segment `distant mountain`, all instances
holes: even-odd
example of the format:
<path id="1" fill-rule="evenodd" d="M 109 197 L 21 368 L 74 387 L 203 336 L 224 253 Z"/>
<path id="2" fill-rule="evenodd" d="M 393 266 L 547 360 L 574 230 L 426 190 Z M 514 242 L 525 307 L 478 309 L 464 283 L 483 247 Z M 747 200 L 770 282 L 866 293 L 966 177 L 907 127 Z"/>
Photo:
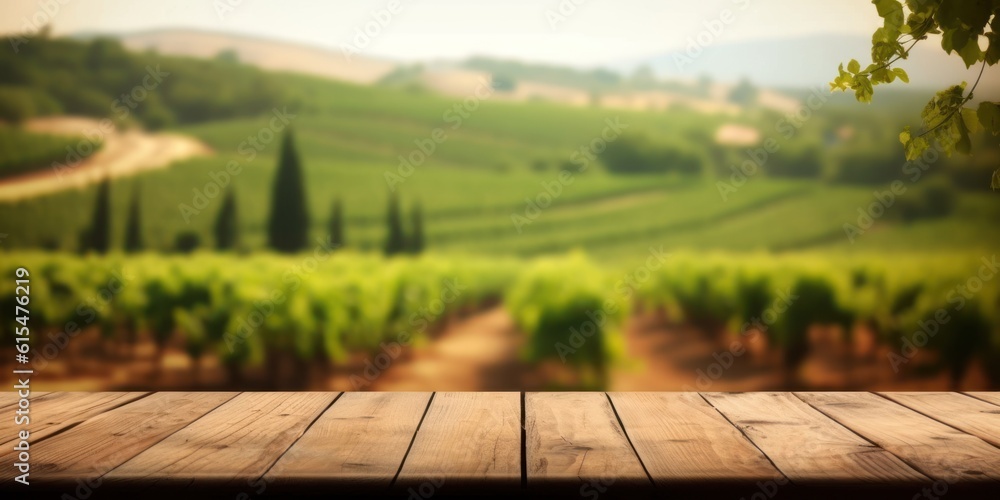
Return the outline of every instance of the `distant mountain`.
<path id="1" fill-rule="evenodd" d="M 163 54 L 208 58 L 213 57 L 224 51 L 232 51 L 240 61 L 266 70 L 298 72 L 338 80 L 364 84 L 374 83 L 396 68 L 395 63 L 355 55 L 349 59 L 339 50 L 332 50 L 282 41 L 223 33 L 194 30 L 158 30 L 117 35 L 128 49 L 140 51 L 151 49 Z"/>
<path id="2" fill-rule="evenodd" d="M 760 85 L 782 88 L 824 86 L 836 75 L 837 65 L 855 58 L 864 63 L 870 60 L 870 38 L 846 35 L 810 35 L 794 38 L 762 40 L 730 44 L 708 45 L 698 54 L 696 49 L 687 48 L 657 56 L 610 64 L 609 67 L 628 73 L 648 64 L 659 77 L 692 80 L 706 74 L 715 81 L 733 82 L 745 77 Z M 978 68 L 967 69 L 957 56 L 945 54 L 940 47 L 940 41 L 934 38 L 917 43 L 909 59 L 897 64 L 908 72 L 914 87 L 937 89 L 966 80 L 971 84 L 978 73 Z M 1000 68 L 995 67 L 987 70 L 977 92 L 978 97 L 994 99 L 1000 97 Z"/>

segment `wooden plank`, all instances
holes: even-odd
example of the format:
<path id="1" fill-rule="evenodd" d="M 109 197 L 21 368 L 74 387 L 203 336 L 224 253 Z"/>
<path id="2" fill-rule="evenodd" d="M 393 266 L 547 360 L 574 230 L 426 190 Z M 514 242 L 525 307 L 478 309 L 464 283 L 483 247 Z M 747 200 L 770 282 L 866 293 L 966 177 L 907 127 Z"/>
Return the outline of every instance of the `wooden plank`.
<path id="1" fill-rule="evenodd" d="M 972 483 L 1000 480 L 1000 449 L 994 447 L 979 438 L 950 427 L 876 395 L 868 393 L 825 393 L 809 392 L 798 394 L 803 400 L 832 418 L 902 459 L 928 476 L 951 483 Z"/>
<path id="2" fill-rule="evenodd" d="M 966 395 L 950 392 L 886 392 L 881 395 L 913 410 L 965 432 L 978 437 L 1000 448 L 1000 407 Z"/>
<path id="3" fill-rule="evenodd" d="M 396 488 L 429 492 L 442 491 L 446 494 L 468 488 L 515 489 L 520 488 L 521 480 L 520 453 L 521 438 L 520 417 L 520 394 L 515 392 L 469 392 L 455 393 L 435 393 L 395 482 Z"/>
<path id="4" fill-rule="evenodd" d="M 797 485 L 836 484 L 929 484 L 930 480 L 891 454 L 868 442 L 789 393 L 705 393 L 705 398 L 755 443 L 790 481 Z"/>
<path id="5" fill-rule="evenodd" d="M 155 487 L 212 489 L 226 487 L 235 492 L 246 490 L 250 495 L 256 492 L 260 478 L 305 431 L 308 426 L 332 403 L 339 393 L 243 393 L 134 457 L 105 475 L 105 483 L 116 487 L 137 489 Z"/>
<path id="6" fill-rule="evenodd" d="M 20 398 L 16 391 L 2 391 L 0 394 L 0 410 L 3 410 L 16 404 Z M 49 392 L 45 392 L 31 391 L 28 399 L 33 402 L 48 394 L 52 394 Z"/>
<path id="7" fill-rule="evenodd" d="M 71 392 L 57 392 L 34 399 L 29 409 L 30 423 L 27 427 L 33 444 L 66 428 L 77 424 L 89 418 L 147 396 L 147 392 L 109 392 L 93 393 Z M 23 427 L 12 418 L 0 419 L 0 441 L 0 446 L 5 446 L 13 442 L 16 435 Z"/>
<path id="8" fill-rule="evenodd" d="M 589 392 L 565 392 L 561 393 L 528 393 L 525 397 L 525 414 L 527 481 L 529 488 L 566 487 L 576 490 L 590 487 L 599 492 L 599 487 L 610 487 L 612 482 L 615 487 L 651 487 L 650 479 L 629 442 L 605 394 Z"/>
<path id="9" fill-rule="evenodd" d="M 653 481 L 658 487 L 705 482 L 745 484 L 771 480 L 784 481 L 784 477 L 768 460 L 760 450 L 697 393 L 668 393 L 634 392 L 630 393 L 609 393 L 610 398 L 633 445 Z"/>
<path id="10" fill-rule="evenodd" d="M 76 485 L 77 479 L 94 482 L 109 471 L 234 397 L 237 393 L 197 392 L 193 393 L 161 392 L 91 418 L 54 438 L 39 443 L 31 447 L 32 487 L 60 487 L 69 488 Z M 0 472 L 0 481 L 11 480 L 16 473 L 13 468 L 2 468 Z M 14 453 L 7 453 L 0 458 L 3 463 L 14 463 Z"/>
<path id="11" fill-rule="evenodd" d="M 264 477 L 269 491 L 307 490 L 324 487 L 333 488 L 337 491 L 369 489 L 384 489 L 390 486 L 401 465 L 430 399 L 431 393 L 387 393 L 361 392 L 343 394 L 278 461 Z"/>
<path id="12" fill-rule="evenodd" d="M 973 397 L 990 403 L 996 405 L 1000 406 L 1000 392 L 967 392 L 966 394 Z"/>

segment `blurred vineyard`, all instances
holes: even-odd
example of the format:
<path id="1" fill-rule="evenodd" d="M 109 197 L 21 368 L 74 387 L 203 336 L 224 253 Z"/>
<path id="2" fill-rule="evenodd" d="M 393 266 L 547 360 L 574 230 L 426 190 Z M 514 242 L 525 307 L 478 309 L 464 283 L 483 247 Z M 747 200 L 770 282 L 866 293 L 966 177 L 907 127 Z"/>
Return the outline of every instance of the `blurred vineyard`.
<path id="1" fill-rule="evenodd" d="M 191 379 L 197 384 L 199 366 L 211 358 L 226 372 L 224 385 L 307 386 L 355 356 L 375 356 L 405 337 L 405 345 L 421 346 L 456 319 L 503 303 L 523 337 L 522 361 L 530 366 L 553 365 L 575 373 L 574 388 L 606 387 L 608 368 L 628 362 L 622 334 L 625 325 L 637 319 L 690 326 L 722 352 L 753 337 L 756 348 L 753 354 L 783 373 L 785 386 L 795 387 L 803 361 L 816 352 L 816 335 L 831 335 L 844 345 L 845 366 L 862 359 L 890 365 L 904 376 L 945 376 L 958 387 L 972 367 L 986 375 L 993 386 L 1000 385 L 1000 296 L 992 256 L 935 253 L 844 259 L 808 254 L 671 254 L 631 270 L 597 264 L 582 254 L 531 260 L 449 258 L 443 255 L 389 259 L 354 253 L 291 256 L 202 254 L 196 259 L 157 255 L 90 257 L 20 252 L 4 256 L 3 275 L 12 277 L 17 266 L 30 270 L 30 323 L 38 372 L 59 361 L 77 363 L 88 356 L 106 360 L 128 360 L 139 344 L 153 345 L 161 363 L 165 350 L 183 351 L 190 359 Z M 17 322 L 4 323 L 0 345 L 13 346 Z M 3 307 L 15 309 L 13 290 L 4 291 Z M 74 349 L 74 355 L 59 358 L 63 349 Z"/>
<path id="2" fill-rule="evenodd" d="M 11 259 L 30 271 L 32 341 L 43 366 L 58 356 L 65 343 L 57 340 L 60 334 L 69 341 L 90 329 L 100 333 L 95 354 L 111 359 L 127 357 L 138 341 L 152 341 L 160 356 L 169 345 L 182 348 L 192 360 L 195 372 L 203 356 L 216 356 L 230 376 L 229 383 L 241 383 L 244 368 L 264 366 L 271 381 L 285 383 L 274 379 L 282 363 L 299 368 L 341 362 L 349 352 L 378 351 L 381 342 L 395 341 L 402 331 L 419 340 L 431 334 L 452 314 L 495 300 L 506 286 L 511 267 L 500 262 L 466 262 L 458 266 L 438 259 L 392 260 L 355 256 L 296 258 L 257 256 L 239 260 L 223 255 L 203 255 L 195 260 L 155 256 L 91 258 L 64 257 L 38 254 Z M 16 322 L 7 322 L 3 330 L 4 341 L 13 346 Z M 13 294 L 2 299 L 12 310 L 16 304 Z"/>
<path id="3" fill-rule="evenodd" d="M 52 169 L 54 165 L 67 163 L 68 151 L 73 150 L 77 151 L 69 157 L 74 161 L 79 161 L 86 158 L 101 148 L 100 141 L 88 142 L 86 150 L 80 151 L 75 147 L 82 141 L 78 138 L 55 135 L 31 133 L 18 128 L 0 124 L 0 178 L 17 175 L 36 170 Z"/>

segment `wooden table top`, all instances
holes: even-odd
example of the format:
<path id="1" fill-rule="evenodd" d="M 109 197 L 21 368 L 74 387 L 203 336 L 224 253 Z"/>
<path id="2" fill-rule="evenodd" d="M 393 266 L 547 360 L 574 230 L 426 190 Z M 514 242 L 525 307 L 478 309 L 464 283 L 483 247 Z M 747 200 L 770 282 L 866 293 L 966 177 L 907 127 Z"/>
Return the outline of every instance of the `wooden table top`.
<path id="1" fill-rule="evenodd" d="M 30 486 L 14 482 L 18 426 L 11 417 L 18 405 L 15 393 L 0 393 L 0 479 L 3 498 L 147 498 L 152 495 L 246 499 L 303 495 L 415 498 L 466 496 L 605 498 L 644 496 L 654 498 L 816 498 L 819 493 L 894 498 L 971 497 L 1000 498 L 1000 393 L 769 392 L 765 393 L 440 392 L 436 393 L 320 392 L 56 392 L 31 395 Z"/>

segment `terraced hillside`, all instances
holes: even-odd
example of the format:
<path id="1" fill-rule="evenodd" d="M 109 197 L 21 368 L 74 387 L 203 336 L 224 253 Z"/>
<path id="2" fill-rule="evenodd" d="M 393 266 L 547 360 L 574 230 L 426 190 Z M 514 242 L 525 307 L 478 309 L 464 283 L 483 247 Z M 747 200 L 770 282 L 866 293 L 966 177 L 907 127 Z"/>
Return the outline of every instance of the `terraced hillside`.
<path id="1" fill-rule="evenodd" d="M 1000 211 L 990 194 L 963 194 L 952 217 L 903 223 L 888 213 L 854 243 L 848 241 L 842 225 L 857 222 L 859 211 L 874 202 L 873 192 L 886 186 L 845 186 L 812 179 L 794 181 L 755 174 L 734 192 L 722 197 L 716 183 L 727 178 L 728 164 L 747 160 L 737 148 L 720 157 L 710 139 L 724 122 L 756 126 L 767 136 L 783 138 L 772 130 L 774 115 L 714 116 L 681 109 L 658 113 L 563 107 L 551 104 L 490 102 L 489 97 L 458 100 L 431 95 L 424 91 L 355 86 L 288 74 L 283 78 L 294 93 L 286 117 L 293 128 L 305 168 L 308 200 L 315 236 L 323 236 L 333 200 L 341 198 L 345 210 L 347 246 L 363 250 L 380 249 L 384 235 L 384 219 L 390 184 L 400 195 L 404 211 L 417 201 L 424 209 L 428 248 L 444 252 L 531 255 L 560 252 L 580 247 L 602 258 L 643 257 L 649 244 L 677 248 L 741 250 L 796 250 L 826 248 L 882 250 L 993 248 L 1000 238 L 987 229 Z M 169 169 L 116 180 L 111 194 L 117 216 L 113 237 L 123 240 L 126 206 L 134 185 L 142 186 L 142 217 L 149 247 L 168 250 L 179 232 L 198 231 L 205 246 L 211 246 L 211 228 L 221 203 L 215 184 L 235 185 L 243 246 L 261 248 L 278 146 L 271 113 L 260 118 L 210 122 L 177 129 L 200 139 L 216 151 L 212 156 L 182 162 Z M 51 247 L 74 250 L 77 235 L 87 222 L 95 190 L 90 187 L 0 206 L 8 247 Z M 599 159 L 589 160 L 586 155 L 605 148 L 602 134 L 613 141 L 625 135 L 649 138 L 652 143 L 687 148 L 704 161 L 705 173 L 694 177 L 671 174 L 609 174 Z M 805 123 L 787 144 L 809 143 L 838 124 L 834 119 L 819 118 Z M 224 175 L 227 164 L 238 166 L 238 175 Z M 950 239 L 935 237 L 946 226 Z M 401 157 L 413 160 L 400 168 Z M 182 205 L 196 208 L 185 215 Z"/>

